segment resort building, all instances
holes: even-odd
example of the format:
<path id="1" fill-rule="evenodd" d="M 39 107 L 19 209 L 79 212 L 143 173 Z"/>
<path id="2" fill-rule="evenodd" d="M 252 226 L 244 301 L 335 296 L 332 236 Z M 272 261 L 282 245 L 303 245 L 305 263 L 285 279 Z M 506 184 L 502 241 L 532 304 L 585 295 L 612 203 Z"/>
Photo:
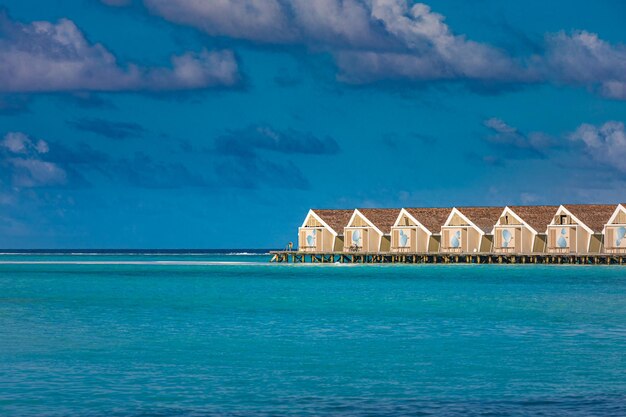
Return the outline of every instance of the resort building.
<path id="1" fill-rule="evenodd" d="M 344 251 L 353 252 L 389 252 L 391 244 L 390 233 L 400 211 L 399 209 L 355 209 L 347 225 L 344 230 Z"/>
<path id="2" fill-rule="evenodd" d="M 493 244 L 493 230 L 502 212 L 502 207 L 466 207 L 456 208 L 456 207 L 451 210 L 447 219 L 441 229 L 441 247 L 440 252 L 458 252 L 462 253 L 491 252 Z"/>
<path id="3" fill-rule="evenodd" d="M 441 238 L 441 229 L 450 213 L 451 208 L 403 208 L 400 212 L 391 230 L 391 252 L 411 252 L 415 253 L 438 252 Z"/>
<path id="4" fill-rule="evenodd" d="M 434 254 L 459 253 L 528 255 L 546 253 L 570 255 L 605 254 L 626 254 L 626 204 L 610 205 L 513 206 L 499 207 L 462 207 L 446 208 L 360 209 L 349 210 L 311 209 L 298 230 L 298 251 L 311 253 L 360 252 L 370 254 L 381 253 Z"/>
<path id="5" fill-rule="evenodd" d="M 624 204 L 618 204 L 609 220 L 605 226 L 604 235 L 604 250 L 608 253 L 626 253 L 626 208 Z"/>
<path id="6" fill-rule="evenodd" d="M 548 253 L 600 253 L 602 250 L 602 241 L 604 228 L 615 211 L 615 205 L 561 205 L 557 211 L 548 227 L 547 233 L 548 239 Z"/>
<path id="7" fill-rule="evenodd" d="M 353 210 L 339 210 L 317 209 L 310 209 L 303 223 L 298 232 L 298 248 L 300 251 L 317 252 L 328 252 L 341 251 L 344 245 L 343 240 L 343 234 L 344 228 L 348 223 L 353 213 Z"/>
<path id="8" fill-rule="evenodd" d="M 497 253 L 542 253 L 546 251 L 547 241 L 546 230 L 559 206 L 507 206 L 501 214 L 494 228 L 494 243 L 493 250 Z"/>

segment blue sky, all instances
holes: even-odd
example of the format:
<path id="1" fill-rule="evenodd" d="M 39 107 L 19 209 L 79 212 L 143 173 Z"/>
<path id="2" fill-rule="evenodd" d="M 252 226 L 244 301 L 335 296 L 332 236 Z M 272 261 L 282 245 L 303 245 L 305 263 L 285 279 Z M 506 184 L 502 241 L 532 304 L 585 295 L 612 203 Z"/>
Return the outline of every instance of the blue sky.
<path id="1" fill-rule="evenodd" d="M 149 0 L 0 0 L 0 246 L 7 248 L 194 248 L 281 247 L 295 236 L 295 230 L 310 207 L 377 207 L 623 202 L 626 179 L 626 26 L 626 3 L 617 0 L 526 2 L 436 0 L 426 3 L 398 0 L 239 0 L 235 1 Z"/>

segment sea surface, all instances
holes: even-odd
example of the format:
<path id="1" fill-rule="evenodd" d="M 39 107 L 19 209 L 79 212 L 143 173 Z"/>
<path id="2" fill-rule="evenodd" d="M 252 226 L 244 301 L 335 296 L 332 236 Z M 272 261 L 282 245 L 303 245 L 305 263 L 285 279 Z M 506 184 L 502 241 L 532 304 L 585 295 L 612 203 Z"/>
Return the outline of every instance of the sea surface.
<path id="1" fill-rule="evenodd" d="M 626 267 L 597 266 L 465 265 L 269 265 L 269 255 L 245 251 L 176 254 L 170 251 L 135 253 L 109 251 L 105 253 L 6 253 L 0 255 L 0 416 L 264 416 L 579 415 L 626 415 Z"/>

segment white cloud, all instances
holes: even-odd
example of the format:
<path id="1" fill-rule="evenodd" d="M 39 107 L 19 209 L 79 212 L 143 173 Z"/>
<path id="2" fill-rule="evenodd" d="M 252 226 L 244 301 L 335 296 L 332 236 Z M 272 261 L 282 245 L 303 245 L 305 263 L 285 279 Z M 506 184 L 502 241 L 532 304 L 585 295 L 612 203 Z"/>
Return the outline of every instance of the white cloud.
<path id="1" fill-rule="evenodd" d="M 419 78 L 449 78 L 453 77 L 478 79 L 491 78 L 513 78 L 521 71 L 506 54 L 488 45 L 468 40 L 463 36 L 454 35 L 445 21 L 445 17 L 432 11 L 426 4 L 419 3 L 409 6 L 406 0 L 374 0 L 372 4 L 372 17 L 382 22 L 387 32 L 396 37 L 409 49 L 400 63 L 417 69 L 415 76 Z"/>
<path id="2" fill-rule="evenodd" d="M 0 142 L 0 146 L 4 147 L 10 152 L 14 154 L 26 154 L 34 152 L 35 153 L 47 153 L 49 150 L 48 144 L 44 141 L 40 140 L 35 143 L 26 135 L 20 132 L 10 132 L 5 135 L 4 139 Z"/>
<path id="3" fill-rule="evenodd" d="M 120 65 L 113 54 L 102 45 L 89 43 L 78 27 L 70 20 L 62 19 L 55 23 L 40 21 L 25 24 L 11 21 L 5 14 L 0 15 L 0 92 L 45 92 L 68 91 L 139 91 L 182 90 L 234 84 L 238 81 L 238 66 L 232 51 L 204 51 L 171 57 L 171 68 L 144 68 L 134 64 Z"/>
<path id="4" fill-rule="evenodd" d="M 190 25 L 198 28 L 211 35 L 223 35 L 235 38 L 271 42 L 284 42 L 295 39 L 296 35 L 293 30 L 285 13 L 282 3 L 277 0 L 213 0 L 209 1 L 199 0 L 145 0 L 145 5 L 152 11 L 174 22 Z"/>
<path id="5" fill-rule="evenodd" d="M 485 126 L 499 133 L 516 133 L 517 129 L 509 125 L 502 120 L 497 118 L 490 118 L 484 122 Z"/>
<path id="6" fill-rule="evenodd" d="M 34 187 L 58 185 L 62 185 L 66 183 L 67 175 L 65 171 L 55 163 L 44 161 L 38 159 L 16 158 L 11 158 L 7 161 L 13 166 L 13 185 L 17 187 Z"/>
<path id="7" fill-rule="evenodd" d="M 304 45 L 312 50 L 330 52 L 335 58 L 339 71 L 339 80 L 351 83 L 368 83 L 384 80 L 410 80 L 423 82 L 443 80 L 462 80 L 489 86 L 512 84 L 550 83 L 583 87 L 609 98 L 626 100 L 626 46 L 603 41 L 597 34 L 584 31 L 562 32 L 547 35 L 545 41 L 545 53 L 541 55 L 516 57 L 491 45 L 474 41 L 463 35 L 455 34 L 445 21 L 445 17 L 431 10 L 428 5 L 406 0 L 142 0 L 151 12 L 173 22 L 191 26 L 214 36 L 225 36 L 259 43 Z M 107 2 L 120 0 L 101 0 Z"/>
<path id="8" fill-rule="evenodd" d="M 608 165 L 626 174 L 626 133 L 624 123 L 613 121 L 609 121 L 600 126 L 596 126 L 589 124 L 581 124 L 578 129 L 569 136 L 572 141 L 579 142 L 583 144 L 586 153 L 595 161 L 605 166 Z"/>
<path id="9" fill-rule="evenodd" d="M 60 185 L 66 184 L 67 179 L 67 174 L 64 169 L 55 163 L 43 159 L 49 151 L 49 147 L 48 143 L 42 140 L 33 141 L 28 135 L 21 132 L 8 132 L 0 143 L 0 165 L 4 170 L 4 174 L 10 177 L 11 184 L 15 187 L 27 187 L 25 188 L 45 186 Z"/>
<path id="10" fill-rule="evenodd" d="M 509 82 L 532 79 L 531 74 L 503 52 L 491 46 L 468 40 L 463 36 L 454 35 L 440 14 L 435 13 L 424 3 L 411 4 L 406 0 L 294 0 L 289 2 L 280 0 L 144 0 L 145 5 L 153 12 L 171 21 L 195 27 L 211 35 L 225 36 L 257 42 L 302 44 L 331 51 L 335 56 L 344 80 L 351 82 L 368 82 L 383 79 L 406 78 L 418 80 L 458 79 L 494 80 Z"/>
<path id="11" fill-rule="evenodd" d="M 542 62 L 545 66 L 546 77 L 560 83 L 586 86 L 590 88 L 597 88 L 601 94 L 607 97 L 617 99 L 626 99 L 626 47 L 620 44 L 613 45 L 599 38 L 597 34 L 581 31 L 576 31 L 571 34 L 561 33 L 547 36 L 547 50 Z"/>
<path id="12" fill-rule="evenodd" d="M 502 149 L 506 149 L 519 157 L 530 156 L 543 156 L 543 152 L 547 149 L 554 146 L 553 140 L 550 136 L 542 132 L 531 132 L 527 134 L 510 125 L 498 118 L 489 118 L 483 124 L 491 131 L 491 135 L 487 139 L 491 144 L 499 146 Z"/>

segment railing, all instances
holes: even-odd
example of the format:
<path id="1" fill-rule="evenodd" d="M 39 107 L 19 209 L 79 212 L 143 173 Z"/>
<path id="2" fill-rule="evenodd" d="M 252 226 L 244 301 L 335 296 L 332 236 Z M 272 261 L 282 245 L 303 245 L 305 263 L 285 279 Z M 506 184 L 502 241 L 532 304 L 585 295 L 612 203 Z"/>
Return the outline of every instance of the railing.
<path id="1" fill-rule="evenodd" d="M 459 253 L 463 252 L 461 247 L 454 247 L 456 248 L 450 247 L 442 247 L 440 251 L 440 252 L 445 253 Z"/>
<path id="2" fill-rule="evenodd" d="M 560 247 L 548 247 L 547 250 L 548 253 L 570 253 L 571 251 L 572 250 L 568 247 L 564 248 Z"/>
<path id="3" fill-rule="evenodd" d="M 401 247 L 392 247 L 390 248 L 393 253 L 393 251 L 398 252 L 411 252 L 411 248 L 409 247 L 403 246 Z"/>
<path id="4" fill-rule="evenodd" d="M 617 254 L 622 253 L 626 253 L 626 248 L 618 247 L 605 247 L 605 252 L 608 253 L 615 253 Z"/>
<path id="5" fill-rule="evenodd" d="M 506 253 L 511 253 L 515 252 L 515 247 L 495 247 L 493 248 L 495 252 Z"/>

